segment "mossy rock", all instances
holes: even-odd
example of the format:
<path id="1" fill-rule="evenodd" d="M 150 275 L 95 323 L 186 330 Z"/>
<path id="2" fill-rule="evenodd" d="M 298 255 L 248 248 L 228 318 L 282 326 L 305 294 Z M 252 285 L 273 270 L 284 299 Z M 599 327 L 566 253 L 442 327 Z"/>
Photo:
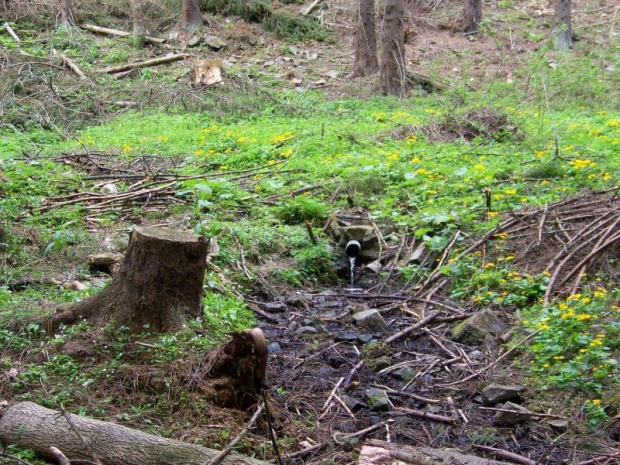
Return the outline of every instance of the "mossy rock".
<path id="1" fill-rule="evenodd" d="M 476 314 L 469 318 L 461 322 L 454 327 L 452 331 L 452 337 L 456 340 L 466 343 L 477 344 L 484 342 L 489 336 L 498 337 L 507 330 L 506 326 L 498 316 L 489 310 L 485 310 Z"/>

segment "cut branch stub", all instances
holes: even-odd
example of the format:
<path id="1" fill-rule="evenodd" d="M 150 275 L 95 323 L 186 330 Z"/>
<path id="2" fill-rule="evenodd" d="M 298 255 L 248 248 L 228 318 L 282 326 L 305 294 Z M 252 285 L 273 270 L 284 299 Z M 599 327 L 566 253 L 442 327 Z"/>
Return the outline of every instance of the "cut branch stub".
<path id="1" fill-rule="evenodd" d="M 70 323 L 81 317 L 87 318 L 100 325 L 114 320 L 116 324 L 129 327 L 131 331 L 138 332 L 146 328 L 154 332 L 167 332 L 179 329 L 186 318 L 195 318 L 201 315 L 201 302 L 208 244 L 206 238 L 189 233 L 160 228 L 138 227 L 132 232 L 127 253 L 118 273 L 103 291 L 83 301 L 79 302 L 67 310 L 51 317 L 51 329 L 55 331 L 60 323 Z"/>

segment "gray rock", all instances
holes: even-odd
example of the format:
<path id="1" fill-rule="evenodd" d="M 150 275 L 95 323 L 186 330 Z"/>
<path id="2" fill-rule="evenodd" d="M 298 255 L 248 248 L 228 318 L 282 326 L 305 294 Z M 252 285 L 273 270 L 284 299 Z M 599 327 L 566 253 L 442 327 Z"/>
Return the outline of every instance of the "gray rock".
<path id="1" fill-rule="evenodd" d="M 483 405 L 490 406 L 501 402 L 515 400 L 519 399 L 521 393 L 525 391 L 525 387 L 520 385 L 502 385 L 493 383 L 489 385 L 482 390 L 482 399 Z"/>
<path id="2" fill-rule="evenodd" d="M 105 267 L 110 267 L 116 264 L 121 262 L 123 259 L 123 255 L 119 253 L 109 252 L 100 252 L 102 253 L 93 254 L 88 257 L 87 263 L 90 268 Z"/>
<path id="3" fill-rule="evenodd" d="M 368 310 L 361 311 L 352 315 L 353 319 L 357 325 L 365 328 L 373 333 L 383 333 L 388 331 L 389 329 L 383 318 L 377 309 L 370 309 Z"/>
<path id="4" fill-rule="evenodd" d="M 338 368 L 344 365 L 345 361 L 342 357 L 333 355 L 329 355 L 328 357 L 327 355 L 326 361 L 328 365 L 334 368 Z"/>
<path id="5" fill-rule="evenodd" d="M 354 225 L 342 228 L 342 234 L 346 240 L 357 240 L 363 245 L 359 256 L 369 261 L 375 260 L 379 258 L 380 251 L 379 242 L 374 229 L 371 225 Z"/>
<path id="6" fill-rule="evenodd" d="M 389 411 L 391 407 L 388 396 L 385 390 L 373 388 L 365 390 L 365 396 L 371 411 L 382 412 Z"/>
<path id="7" fill-rule="evenodd" d="M 343 331 L 345 332 L 340 332 L 335 335 L 334 340 L 337 342 L 354 342 L 358 339 L 358 335 L 356 332 L 350 331 Z"/>
<path id="8" fill-rule="evenodd" d="M 359 335 L 357 339 L 361 344 L 365 344 L 369 343 L 373 341 L 373 336 L 369 334 L 361 334 L 363 335 Z"/>
<path id="9" fill-rule="evenodd" d="M 269 303 L 264 303 L 263 306 L 264 310 L 269 313 L 280 313 L 284 312 L 287 308 L 285 303 L 281 302 L 267 302 Z"/>
<path id="10" fill-rule="evenodd" d="M 494 422 L 499 425 L 510 426 L 514 425 L 520 422 L 527 420 L 531 417 L 531 412 L 526 408 L 518 404 L 510 402 L 506 402 L 501 408 L 505 410 L 510 410 L 510 412 L 504 411 L 498 411 L 494 418 Z"/>
<path id="11" fill-rule="evenodd" d="M 416 371 L 414 368 L 408 367 L 403 367 L 393 372 L 392 375 L 395 379 L 402 380 L 408 380 L 412 378 Z"/>
<path id="12" fill-rule="evenodd" d="M 269 353 L 281 353 L 282 351 L 280 344 L 277 342 L 273 342 L 269 344 L 267 348 Z"/>
<path id="13" fill-rule="evenodd" d="M 285 302 L 287 305 L 294 306 L 303 306 L 308 303 L 308 299 L 305 296 L 301 295 L 290 295 L 285 298 Z"/>
<path id="14" fill-rule="evenodd" d="M 218 51 L 224 49 L 227 45 L 226 43 L 216 36 L 212 35 L 207 35 L 204 40 L 206 45 L 210 48 L 215 51 Z"/>
<path id="15" fill-rule="evenodd" d="M 198 36 L 192 36 L 187 43 L 187 47 L 198 47 L 201 43 L 202 39 Z"/>
<path id="16" fill-rule="evenodd" d="M 550 419 L 546 421 L 551 427 L 554 430 L 561 433 L 568 431 L 568 428 L 569 424 L 568 420 L 558 419 Z"/>
<path id="17" fill-rule="evenodd" d="M 463 321 L 455 326 L 452 331 L 452 336 L 455 340 L 473 344 L 483 343 L 488 336 L 498 337 L 506 331 L 507 327 L 494 313 L 488 310 L 484 310 Z"/>
<path id="18" fill-rule="evenodd" d="M 392 362 L 390 358 L 386 356 L 382 356 L 380 357 L 371 359 L 366 361 L 367 366 L 371 371 L 378 372 L 390 366 L 391 366 Z"/>
<path id="19" fill-rule="evenodd" d="M 472 360 L 476 361 L 481 360 L 485 357 L 483 352 L 482 352 L 478 350 L 472 350 L 468 355 L 471 361 Z"/>
<path id="20" fill-rule="evenodd" d="M 359 411 L 360 410 L 366 407 L 366 404 L 360 400 L 356 398 L 346 395 L 342 395 L 341 397 L 346 406 L 353 412 Z"/>
<path id="21" fill-rule="evenodd" d="M 314 335 L 318 333 L 317 329 L 311 326 L 302 326 L 296 330 L 296 334 L 299 336 L 310 336 Z"/>

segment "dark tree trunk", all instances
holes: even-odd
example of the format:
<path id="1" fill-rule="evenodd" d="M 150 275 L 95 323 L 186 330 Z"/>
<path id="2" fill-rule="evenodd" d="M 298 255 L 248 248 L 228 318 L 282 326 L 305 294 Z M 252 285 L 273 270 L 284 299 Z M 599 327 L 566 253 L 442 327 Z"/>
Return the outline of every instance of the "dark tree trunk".
<path id="1" fill-rule="evenodd" d="M 202 28 L 203 24 L 202 19 L 202 15 L 199 6 L 199 0 L 182 0 L 182 14 L 181 27 L 187 30 L 193 31 Z"/>
<path id="2" fill-rule="evenodd" d="M 57 447 L 70 459 L 94 460 L 94 458 L 85 446 L 83 441 L 87 442 L 94 453 L 103 465 L 145 465 L 207 463 L 217 455 L 218 451 L 149 434 L 120 425 L 71 414 L 68 422 L 60 412 L 48 409 L 31 402 L 23 402 L 9 408 L 0 419 L 0 439 L 4 445 L 18 444 L 24 448 L 32 449 L 42 457 L 53 458 L 49 450 L 50 445 Z M 236 454 L 231 454 L 222 461 L 223 465 L 239 464 L 244 465 L 268 465 L 266 462 Z"/>
<path id="3" fill-rule="evenodd" d="M 385 94 L 396 94 L 402 97 L 405 95 L 407 88 L 407 79 L 405 65 L 404 30 L 403 26 L 404 18 L 404 13 L 403 0 L 387 0 L 385 7 L 384 20 L 384 32 L 382 54 L 381 76 L 382 88 Z"/>
<path id="4" fill-rule="evenodd" d="M 478 31 L 479 25 L 482 18 L 482 0 L 464 0 L 463 25 L 463 29 L 465 33 L 473 33 Z"/>
<path id="5" fill-rule="evenodd" d="M 375 22 L 375 4 L 374 0 L 359 0 L 359 7 L 355 43 L 355 59 L 354 64 L 353 77 L 365 76 L 374 73 L 378 71 L 377 40 Z"/>
<path id="6" fill-rule="evenodd" d="M 65 27 L 71 27 L 75 25 L 75 12 L 72 0 L 61 0 L 61 25 Z"/>
<path id="7" fill-rule="evenodd" d="M 571 0 L 555 0 L 555 8 L 553 33 L 555 46 L 556 50 L 561 50 L 565 51 L 570 49 L 572 45 L 571 14 Z"/>
<path id="8" fill-rule="evenodd" d="M 174 331 L 180 328 L 185 318 L 195 318 L 201 315 L 201 302 L 208 244 L 205 238 L 188 233 L 158 228 L 136 228 L 132 233 L 124 263 L 109 285 L 99 293 L 74 305 L 64 312 L 53 315 L 51 319 L 51 329 L 55 330 L 60 323 L 70 323 L 81 317 L 92 319 L 97 323 L 105 323 L 112 320 L 119 326 L 126 326 L 135 332 L 143 331 L 145 327 L 154 332 L 165 332 Z"/>
<path id="9" fill-rule="evenodd" d="M 133 34 L 134 46 L 137 48 L 143 48 L 146 42 L 146 38 L 144 24 L 144 9 L 143 0 L 132 0 L 133 24 Z"/>

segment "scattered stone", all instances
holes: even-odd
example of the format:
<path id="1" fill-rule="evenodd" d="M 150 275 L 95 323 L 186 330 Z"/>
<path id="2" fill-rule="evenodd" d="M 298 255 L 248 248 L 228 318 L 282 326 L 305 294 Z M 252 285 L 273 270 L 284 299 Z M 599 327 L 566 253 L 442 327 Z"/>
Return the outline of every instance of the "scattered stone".
<path id="1" fill-rule="evenodd" d="M 409 264 L 417 264 L 417 265 L 421 264 L 427 253 L 427 248 L 425 243 L 421 243 L 414 251 L 409 258 Z"/>
<path id="2" fill-rule="evenodd" d="M 284 302 L 288 305 L 293 306 L 299 307 L 300 306 L 305 306 L 308 302 L 308 300 L 306 296 L 302 295 L 290 295 L 286 297 Z"/>
<path id="3" fill-rule="evenodd" d="M 550 419 L 546 421 L 551 427 L 554 430 L 561 433 L 568 431 L 568 428 L 569 424 L 568 420 L 560 419 Z"/>
<path id="4" fill-rule="evenodd" d="M 341 397 L 346 406 L 353 412 L 359 411 L 360 410 L 366 407 L 366 404 L 360 400 L 356 398 L 346 395 L 342 395 Z"/>
<path id="5" fill-rule="evenodd" d="M 392 375 L 395 379 L 402 380 L 407 380 L 411 379 L 414 375 L 416 370 L 414 368 L 410 367 L 403 367 L 393 372 Z"/>
<path id="6" fill-rule="evenodd" d="M 325 73 L 328 77 L 329 77 L 333 79 L 337 78 L 340 76 L 340 72 L 335 70 L 332 70 Z"/>
<path id="7" fill-rule="evenodd" d="M 90 270 L 100 271 L 113 276 L 124 257 L 123 254 L 111 252 L 100 252 L 102 253 L 93 254 L 88 257 L 87 264 Z"/>
<path id="8" fill-rule="evenodd" d="M 379 357 L 371 359 L 366 361 L 367 366 L 371 371 L 378 372 L 388 367 L 392 364 L 390 357 L 384 356 Z"/>
<path id="9" fill-rule="evenodd" d="M 389 329 L 383 318 L 377 309 L 371 309 L 367 310 L 361 311 L 352 315 L 353 319 L 357 325 L 365 328 L 373 333 L 383 333 L 388 331 Z"/>
<path id="10" fill-rule="evenodd" d="M 497 411 L 495 416 L 494 421 L 497 425 L 511 426 L 528 419 L 531 417 L 531 412 L 526 408 L 518 404 L 510 402 L 506 402 L 501 408 L 505 410 L 511 410 L 510 412 L 506 411 Z"/>
<path id="11" fill-rule="evenodd" d="M 365 344 L 369 343 L 373 341 L 373 336 L 369 334 L 361 334 L 363 335 L 359 335 L 357 339 L 361 344 Z"/>
<path id="12" fill-rule="evenodd" d="M 225 42 L 216 36 L 212 35 L 206 35 L 204 40 L 206 45 L 210 48 L 215 51 L 223 50 L 227 45 Z"/>
<path id="13" fill-rule="evenodd" d="M 86 335 L 78 335 L 78 336 L 62 345 L 60 349 L 60 353 L 69 356 L 78 360 L 82 360 L 95 355 L 95 342 Z"/>
<path id="14" fill-rule="evenodd" d="M 296 334 L 299 336 L 310 336 L 314 335 L 318 333 L 317 329 L 311 326 L 302 326 L 296 330 Z"/>
<path id="15" fill-rule="evenodd" d="M 484 353 L 478 350 L 474 350 L 467 354 L 470 360 L 472 360 L 476 361 L 484 359 L 485 356 Z"/>
<path id="16" fill-rule="evenodd" d="M 371 411 L 382 412 L 389 411 L 391 407 L 389 399 L 387 394 L 385 390 L 374 388 L 365 390 L 365 394 L 366 398 Z"/>
<path id="17" fill-rule="evenodd" d="M 281 302 L 266 302 L 268 303 L 263 303 L 263 307 L 266 312 L 271 313 L 280 313 L 284 312 L 287 308 L 285 303 Z"/>
<path id="18" fill-rule="evenodd" d="M 517 400 L 520 398 L 520 394 L 525 391 L 525 387 L 520 385 L 502 385 L 493 383 L 489 385 L 482 390 L 482 397 L 483 405 L 489 406 L 506 401 Z"/>
<path id="19" fill-rule="evenodd" d="M 118 188 L 116 184 L 112 183 L 105 183 L 101 188 L 101 190 L 102 194 L 107 195 L 114 194 L 118 193 Z"/>
<path id="20" fill-rule="evenodd" d="M 350 331 L 343 331 L 345 332 L 340 332 L 336 334 L 334 338 L 335 342 L 354 342 L 358 339 L 358 335 L 356 332 Z"/>
<path id="21" fill-rule="evenodd" d="M 369 225 L 361 224 L 363 225 L 353 225 L 342 228 L 342 234 L 346 240 L 356 240 L 360 242 L 362 246 L 360 253 L 361 258 L 371 261 L 378 259 L 381 251 L 378 238 L 373 227 Z"/>
<path id="22" fill-rule="evenodd" d="M 489 336 L 497 337 L 506 331 L 507 327 L 494 313 L 488 310 L 484 310 L 463 321 L 455 326 L 452 331 L 452 337 L 456 340 L 468 343 L 482 343 Z"/>
<path id="23" fill-rule="evenodd" d="M 91 285 L 94 287 L 101 288 L 105 287 L 108 281 L 104 279 L 98 278 L 92 278 L 91 281 Z"/>
<path id="24" fill-rule="evenodd" d="M 267 348 L 269 353 L 275 354 L 276 353 L 281 353 L 282 351 L 280 344 L 277 342 L 273 342 L 269 344 Z"/>
<path id="25" fill-rule="evenodd" d="M 342 357 L 333 355 L 329 355 L 328 357 L 327 355 L 326 361 L 328 365 L 334 368 L 338 368 L 344 365 L 345 361 Z"/>
<path id="26" fill-rule="evenodd" d="M 196 47 L 200 45 L 201 43 L 201 38 L 198 36 L 192 36 L 187 43 L 187 47 Z"/>

